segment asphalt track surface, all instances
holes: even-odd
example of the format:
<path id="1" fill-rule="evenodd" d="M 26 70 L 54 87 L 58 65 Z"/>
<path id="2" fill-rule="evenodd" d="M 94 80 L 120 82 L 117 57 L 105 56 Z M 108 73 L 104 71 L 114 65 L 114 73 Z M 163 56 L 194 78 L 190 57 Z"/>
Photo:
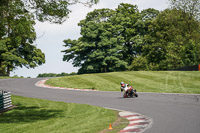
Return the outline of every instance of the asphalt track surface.
<path id="1" fill-rule="evenodd" d="M 151 128 L 146 130 L 145 133 L 200 133 L 200 95 L 170 94 L 165 94 L 143 93 L 139 93 L 139 98 L 128 98 L 124 99 L 121 92 L 98 92 L 94 91 L 90 92 L 82 91 L 76 91 L 53 89 L 36 87 L 35 83 L 42 79 L 0 79 L 0 90 L 10 91 L 12 94 L 22 96 L 35 98 L 46 99 L 56 101 L 62 101 L 70 103 L 76 103 L 93 105 L 103 107 L 113 108 L 123 110 L 140 113 L 149 117 L 153 119 L 153 124 Z"/>

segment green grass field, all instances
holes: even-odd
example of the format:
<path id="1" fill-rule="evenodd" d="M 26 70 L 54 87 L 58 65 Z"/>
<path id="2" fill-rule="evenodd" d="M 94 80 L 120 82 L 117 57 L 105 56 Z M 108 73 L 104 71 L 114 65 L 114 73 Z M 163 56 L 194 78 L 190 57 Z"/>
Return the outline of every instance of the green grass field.
<path id="1" fill-rule="evenodd" d="M 117 118 L 117 113 L 118 112 L 98 107 L 87 105 L 67 103 L 61 102 L 57 102 L 45 100 L 35 99 L 16 96 L 12 96 L 13 105 L 17 105 L 17 107 L 7 112 L 0 114 L 0 133 L 97 133 L 103 130 L 108 128 L 110 123 L 113 123 Z"/>
<path id="2" fill-rule="evenodd" d="M 147 92 L 168 93 L 183 93 L 196 94 L 200 94 L 200 71 L 129 71 L 125 72 L 114 72 L 110 73 L 88 74 L 63 77 L 62 77 L 50 79 L 45 83 L 52 86 L 66 87 L 69 88 L 91 89 L 93 89 L 105 91 L 120 91 L 120 82 L 123 81 L 132 85 L 139 92 Z"/>

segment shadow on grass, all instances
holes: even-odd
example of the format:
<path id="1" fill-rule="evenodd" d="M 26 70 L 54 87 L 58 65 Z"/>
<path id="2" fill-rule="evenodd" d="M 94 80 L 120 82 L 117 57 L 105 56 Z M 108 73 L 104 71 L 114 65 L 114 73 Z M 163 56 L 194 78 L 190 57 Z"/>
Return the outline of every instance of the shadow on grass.
<path id="1" fill-rule="evenodd" d="M 42 120 L 46 120 L 51 118 L 55 118 L 62 117 L 63 112 L 62 110 L 58 110 L 46 109 L 33 106 L 31 107 L 25 107 L 21 106 L 23 107 L 18 107 L 12 110 L 2 114 L 0 114 L 0 123 L 17 123 L 28 122 L 32 122 Z"/>

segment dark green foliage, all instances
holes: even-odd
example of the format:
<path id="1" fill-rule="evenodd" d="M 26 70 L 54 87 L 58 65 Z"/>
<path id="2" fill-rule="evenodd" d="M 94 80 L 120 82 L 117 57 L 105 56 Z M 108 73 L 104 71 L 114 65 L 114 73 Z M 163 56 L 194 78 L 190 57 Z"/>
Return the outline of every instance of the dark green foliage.
<path id="1" fill-rule="evenodd" d="M 81 26 L 81 33 L 82 37 L 81 37 L 77 40 L 71 40 L 69 39 L 64 41 L 66 45 L 64 46 L 70 49 L 64 50 L 65 54 L 63 60 L 68 61 L 73 60 L 73 65 L 77 67 L 82 67 L 79 69 L 79 73 L 87 73 L 102 72 L 106 72 L 122 70 L 126 70 L 127 68 L 127 64 L 123 59 L 123 46 L 121 45 L 124 41 L 124 38 L 118 33 L 122 30 L 122 26 L 114 26 L 112 22 L 112 18 L 116 16 L 116 12 L 112 10 L 108 9 L 98 9 L 100 10 L 95 10 L 87 15 L 86 19 L 81 21 L 78 26 Z"/>
<path id="2" fill-rule="evenodd" d="M 63 23 L 67 18 L 70 11 L 68 8 L 68 6 L 79 3 L 90 6 L 97 3 L 99 0 L 92 0 L 84 2 L 80 2 L 79 0 L 48 0 L 50 1 L 42 0 L 1 0 L 0 5 L 0 75 L 5 75 L 9 76 L 10 72 L 17 67 L 22 67 L 24 66 L 28 68 L 34 68 L 45 63 L 45 56 L 40 49 L 38 49 L 34 43 L 36 39 L 36 35 L 34 27 L 36 19 L 42 22 L 47 21 L 53 23 Z"/>
<path id="3" fill-rule="evenodd" d="M 137 71 L 148 70 L 149 68 L 147 59 L 144 57 L 140 56 L 136 58 L 131 62 L 133 63 L 129 66 L 129 70 Z"/>
<path id="4" fill-rule="evenodd" d="M 36 77 L 38 78 L 43 77 L 56 77 L 69 76 L 76 75 L 78 74 L 74 72 L 67 74 L 69 73 L 65 73 L 63 72 L 59 74 L 53 73 L 46 73 L 40 74 Z"/>
<path id="5" fill-rule="evenodd" d="M 149 34 L 145 35 L 145 40 L 146 44 L 143 48 L 143 57 L 146 57 L 151 67 L 152 65 L 152 70 L 164 70 L 175 69 L 180 67 L 194 65 L 200 63 L 200 55 L 199 57 L 200 49 L 200 34 L 199 32 L 200 28 L 200 23 L 188 14 L 183 12 L 184 11 L 174 9 L 172 10 L 167 9 L 161 13 L 155 20 L 151 22 L 151 25 L 149 25 Z"/>
<path id="6" fill-rule="evenodd" d="M 3 75 L 8 75 L 9 77 L 10 71 L 19 66 L 20 67 L 24 66 L 28 68 L 33 68 L 44 63 L 45 61 L 45 55 L 40 51 L 42 50 L 35 48 L 37 47 L 33 44 L 36 38 L 36 34 L 33 25 L 35 24 L 33 15 L 28 13 L 24 7 L 23 2 L 19 1 L 5 1 L 0 4 L 0 6 L 1 24 L 0 25 L 1 32 L 0 33 L 0 73 Z"/>

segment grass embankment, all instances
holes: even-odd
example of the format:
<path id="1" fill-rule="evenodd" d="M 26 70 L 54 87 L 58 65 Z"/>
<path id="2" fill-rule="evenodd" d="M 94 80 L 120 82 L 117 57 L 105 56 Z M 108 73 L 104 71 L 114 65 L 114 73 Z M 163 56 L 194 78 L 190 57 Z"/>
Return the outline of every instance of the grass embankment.
<path id="1" fill-rule="evenodd" d="M 66 87 L 71 88 L 89 89 L 93 89 L 105 91 L 119 91 L 120 86 L 119 82 L 123 81 L 132 85 L 137 91 L 142 92 L 148 92 L 169 93 L 189 93 L 200 94 L 200 72 L 198 71 L 145 71 L 132 71 L 128 72 L 119 72 L 107 73 L 93 74 L 89 74 L 70 76 L 50 79 L 45 83 L 52 86 Z"/>
<path id="2" fill-rule="evenodd" d="M 24 78 L 22 77 L 10 77 L 0 76 L 0 79 L 4 79 L 15 78 Z"/>
<path id="3" fill-rule="evenodd" d="M 96 133 L 101 131 L 109 127 L 109 124 L 114 122 L 117 118 L 116 111 L 114 111 L 98 107 L 87 105 L 73 104 L 71 103 L 57 102 L 45 100 L 35 99 L 16 96 L 12 96 L 13 105 L 17 105 L 17 107 L 13 109 L 0 115 L 0 133 L 17 133 L 15 132 L 22 133 L 62 133 Z"/>

